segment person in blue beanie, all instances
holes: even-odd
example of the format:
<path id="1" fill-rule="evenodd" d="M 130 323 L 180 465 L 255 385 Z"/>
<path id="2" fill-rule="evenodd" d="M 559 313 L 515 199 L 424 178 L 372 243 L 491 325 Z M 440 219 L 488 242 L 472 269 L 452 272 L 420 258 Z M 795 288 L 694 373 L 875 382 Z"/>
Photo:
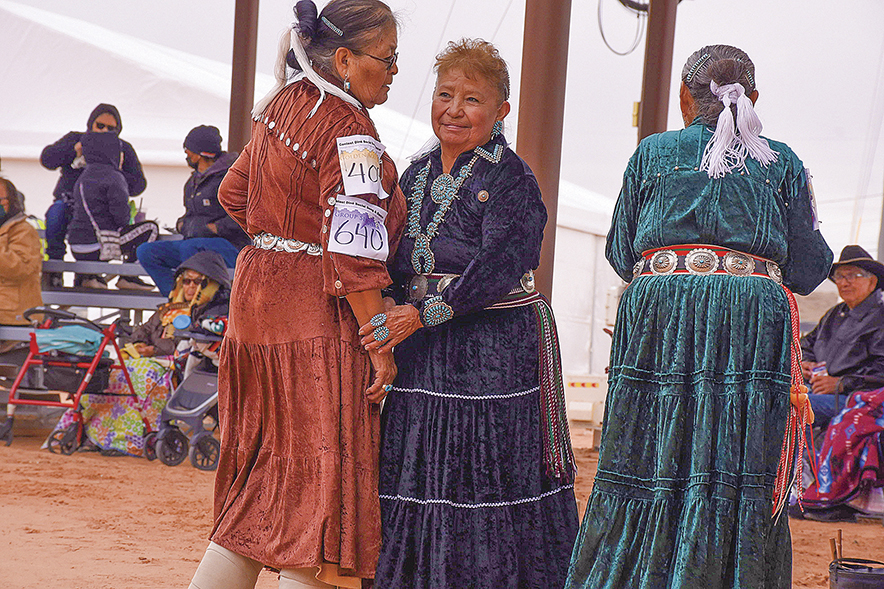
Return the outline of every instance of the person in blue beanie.
<path id="1" fill-rule="evenodd" d="M 222 255 L 228 268 L 234 268 L 238 252 L 250 242 L 248 236 L 227 214 L 218 201 L 218 189 L 228 169 L 239 155 L 235 152 L 222 151 L 222 139 L 218 128 L 201 124 L 190 131 L 184 141 L 184 150 L 187 163 L 194 170 L 184 187 L 184 200 L 185 214 L 176 222 L 176 229 L 184 236 L 183 240 L 146 243 L 137 248 L 137 258 L 163 294 L 167 296 L 173 287 L 175 270 L 183 261 L 200 251 L 214 251 Z"/>

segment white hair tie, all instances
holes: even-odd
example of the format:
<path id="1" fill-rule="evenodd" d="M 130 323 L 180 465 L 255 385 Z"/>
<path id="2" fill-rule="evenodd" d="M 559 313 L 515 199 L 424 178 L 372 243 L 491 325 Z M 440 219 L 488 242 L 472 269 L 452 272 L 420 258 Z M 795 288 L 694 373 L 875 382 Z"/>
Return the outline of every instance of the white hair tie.
<path id="1" fill-rule="evenodd" d="M 742 84 L 738 83 L 719 85 L 713 80 L 710 84 L 710 91 L 722 102 L 724 107 L 719 115 L 716 128 L 704 151 L 700 169 L 706 170 L 710 178 L 719 178 L 736 169 L 745 169 L 745 160 L 748 155 L 765 166 L 777 160 L 778 154 L 771 149 L 767 141 L 760 137 L 762 125 Z M 737 112 L 736 123 L 730 105 L 736 104 Z"/>
<path id="2" fill-rule="evenodd" d="M 290 46 L 301 69 L 300 73 L 285 84 L 279 83 L 263 98 L 256 104 L 252 111 L 253 119 L 261 116 L 266 108 L 272 100 L 282 89 L 286 85 L 305 77 L 313 83 L 320 91 L 320 97 L 309 114 L 308 118 L 313 116 L 325 98 L 326 93 L 331 94 L 358 108 L 362 107 L 361 103 L 354 97 L 328 81 L 315 72 L 300 40 L 297 27 L 293 26 L 290 32 Z"/>

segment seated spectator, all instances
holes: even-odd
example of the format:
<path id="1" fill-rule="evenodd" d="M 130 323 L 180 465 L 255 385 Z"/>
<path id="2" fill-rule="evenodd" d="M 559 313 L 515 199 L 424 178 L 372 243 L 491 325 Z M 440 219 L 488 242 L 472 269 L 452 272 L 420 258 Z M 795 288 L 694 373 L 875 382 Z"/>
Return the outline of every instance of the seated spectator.
<path id="1" fill-rule="evenodd" d="M 23 198 L 11 181 L 0 177 L 0 324 L 11 325 L 27 325 L 28 321 L 24 319 L 23 312 L 29 308 L 42 305 L 41 290 L 41 274 L 42 260 L 40 240 L 37 231 L 29 224 L 23 208 Z M 15 346 L 17 342 L 5 342 L 0 339 L 0 354 Z"/>
<path id="2" fill-rule="evenodd" d="M 172 289 L 172 279 L 175 267 L 183 260 L 199 251 L 209 250 L 221 253 L 228 268 L 234 267 L 239 250 L 250 242 L 249 238 L 236 222 L 229 217 L 218 201 L 218 188 L 228 169 L 237 158 L 236 152 L 222 152 L 220 131 L 215 127 L 202 125 L 190 130 L 184 142 L 184 149 L 187 162 L 194 170 L 184 187 L 184 200 L 185 214 L 177 221 L 176 228 L 184 236 L 184 240 L 148 243 L 140 246 L 137 253 L 140 262 L 164 295 Z"/>
<path id="3" fill-rule="evenodd" d="M 848 245 L 842 251 L 839 261 L 833 264 L 828 277 L 835 282 L 843 302 L 826 312 L 816 327 L 801 340 L 803 360 L 802 370 L 811 390 L 809 397 L 816 418 L 815 425 L 825 427 L 833 417 L 841 411 L 851 394 L 857 391 L 868 391 L 884 386 L 884 297 L 880 288 L 884 285 L 884 265 L 874 260 L 864 249 L 857 245 Z"/>
<path id="4" fill-rule="evenodd" d="M 143 454 L 144 418 L 154 430 L 158 429 L 160 415 L 173 388 L 174 354 L 182 339 L 176 336 L 173 321 L 177 316 L 188 315 L 196 323 L 221 317 L 226 318 L 228 312 L 230 284 L 226 267 L 220 255 L 214 252 L 199 252 L 178 266 L 169 298 L 148 321 L 134 330 L 131 336 L 119 338 L 120 344 L 132 352 L 125 362 L 137 397 L 123 396 L 129 392 L 124 376 L 120 370 L 111 371 L 108 392 L 117 395 L 88 394 L 81 397 L 86 439 L 83 450 L 95 449 L 109 455 L 124 454 L 139 456 Z M 65 429 L 74 422 L 75 414 L 70 410 L 62 416 L 55 429 Z"/>
<path id="5" fill-rule="evenodd" d="M 86 166 L 74 185 L 72 201 L 73 213 L 68 226 L 68 240 L 75 260 L 106 260 L 122 258 L 128 261 L 134 261 L 137 245 L 155 240 L 159 232 L 157 224 L 151 221 L 129 224 L 130 214 L 127 185 L 120 168 L 121 161 L 124 157 L 121 140 L 113 133 L 86 133 L 81 136 L 81 147 Z M 107 284 L 97 275 L 78 275 L 74 285 L 92 288 L 107 288 Z M 144 290 L 153 288 L 134 277 L 121 276 L 117 282 L 117 287 Z"/>
<path id="6" fill-rule="evenodd" d="M 67 227 L 73 213 L 72 202 L 73 188 L 85 165 L 82 153 L 81 139 L 85 132 L 71 131 L 56 142 L 44 148 L 40 160 L 42 165 L 48 169 L 60 169 L 60 177 L 53 192 L 55 200 L 46 213 L 46 253 L 49 259 L 63 259 L 66 251 L 65 239 L 67 232 Z M 123 157 L 121 171 L 125 179 L 128 197 L 141 194 L 146 189 L 146 181 L 141 164 L 133 147 L 127 141 L 122 141 Z M 99 104 L 89 115 L 86 132 L 107 133 L 119 134 L 122 129 L 122 122 L 118 111 L 115 106 L 108 104 Z M 48 273 L 45 278 L 45 288 L 62 287 L 61 273 Z"/>
<path id="7" fill-rule="evenodd" d="M 848 398 L 846 408 L 833 418 L 828 426 L 819 455 L 818 479 L 810 484 L 806 490 L 802 502 L 807 512 L 799 515 L 796 509 L 790 509 L 790 515 L 821 521 L 854 521 L 859 513 L 879 516 L 884 514 L 884 494 L 881 490 L 884 485 L 884 457 L 882 453 L 884 438 L 884 387 L 873 390 L 863 390 L 855 392 Z"/>

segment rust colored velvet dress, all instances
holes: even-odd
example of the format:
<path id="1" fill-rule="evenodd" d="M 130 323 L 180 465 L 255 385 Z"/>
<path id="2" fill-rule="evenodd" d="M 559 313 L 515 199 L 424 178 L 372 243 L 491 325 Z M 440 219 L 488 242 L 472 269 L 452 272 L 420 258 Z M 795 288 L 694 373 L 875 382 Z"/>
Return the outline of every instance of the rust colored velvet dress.
<path id="1" fill-rule="evenodd" d="M 219 376 L 219 406 L 222 446 L 215 486 L 213 542 L 274 568 L 297 568 L 336 563 L 342 575 L 372 578 L 380 545 L 378 482 L 379 407 L 366 401 L 364 392 L 370 382 L 371 362 L 359 343 L 357 322 L 344 296 L 348 293 L 383 288 L 391 282 L 383 261 L 327 252 L 329 224 L 343 182 L 335 138 L 378 134 L 366 112 L 328 94 L 313 117 L 307 117 L 319 98 L 318 88 L 303 79 L 284 88 L 252 126 L 252 139 L 226 176 L 218 194 L 223 207 L 252 236 L 265 233 L 322 245 L 322 256 L 245 247 L 239 255 L 231 297 L 229 329 L 223 343 Z M 405 203 L 391 158 L 383 154 L 383 188 L 391 196 L 354 195 L 388 211 L 385 222 L 392 244 L 397 243 L 405 217 Z"/>

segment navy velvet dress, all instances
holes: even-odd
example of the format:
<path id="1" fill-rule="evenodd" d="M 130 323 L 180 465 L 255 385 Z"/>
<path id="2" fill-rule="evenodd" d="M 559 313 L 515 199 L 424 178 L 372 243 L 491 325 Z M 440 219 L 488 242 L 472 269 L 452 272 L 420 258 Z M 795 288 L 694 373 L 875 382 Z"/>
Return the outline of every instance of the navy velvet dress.
<path id="1" fill-rule="evenodd" d="M 547 477 L 540 430 L 537 318 L 530 307 L 484 311 L 518 285 L 521 275 L 537 266 L 546 213 L 536 181 L 528 166 L 498 137 L 478 150 L 480 155 L 430 246 L 435 256 L 435 272 L 461 275 L 441 295 L 454 311 L 454 318 L 435 327 L 420 329 L 395 349 L 399 373 L 383 411 L 380 489 L 383 541 L 375 582 L 377 589 L 522 588 L 562 587 L 577 529 L 577 510 L 572 483 Z M 409 166 L 400 183 L 407 197 L 411 197 L 417 173 L 431 162 L 421 212 L 423 230 L 438 207 L 430 197 L 430 185 L 443 172 L 439 148 Z M 390 269 L 395 284 L 405 284 L 415 274 L 411 261 L 415 240 L 404 236 Z M 475 155 L 471 151 L 460 156 L 450 172 L 454 175 Z"/>
<path id="2" fill-rule="evenodd" d="M 679 274 L 633 277 L 633 267 L 644 251 L 670 245 L 710 243 L 775 261 L 782 271 L 784 285 L 800 294 L 809 294 L 827 275 L 833 255 L 813 223 L 809 184 L 802 163 L 785 143 L 768 141 L 779 159 L 766 167 L 747 157 L 744 169 L 713 180 L 698 166 L 713 131 L 697 120 L 686 129 L 653 135 L 643 140 L 628 164 L 607 242 L 606 256 L 620 276 L 631 282 L 620 302 L 613 338 L 605 419 L 596 478 L 575 549 L 567 585 L 568 589 L 747 588 L 783 589 L 791 586 L 791 555 L 788 517 L 771 518 L 774 486 L 790 403 L 790 311 L 786 293 L 780 285 L 765 277 Z"/>

